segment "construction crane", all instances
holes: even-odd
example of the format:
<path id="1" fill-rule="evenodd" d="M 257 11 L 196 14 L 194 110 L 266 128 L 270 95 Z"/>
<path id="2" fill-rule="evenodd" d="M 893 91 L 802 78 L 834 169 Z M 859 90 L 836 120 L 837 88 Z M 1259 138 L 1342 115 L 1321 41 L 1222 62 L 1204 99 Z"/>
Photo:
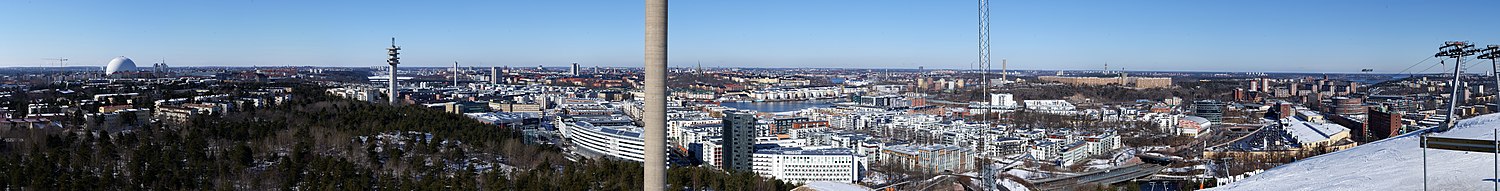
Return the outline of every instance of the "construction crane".
<path id="1" fill-rule="evenodd" d="M 60 58 L 42 58 L 45 60 L 49 60 L 56 61 L 59 68 L 60 67 L 65 67 L 65 63 L 69 60 L 68 58 L 64 58 L 58 57 Z"/>

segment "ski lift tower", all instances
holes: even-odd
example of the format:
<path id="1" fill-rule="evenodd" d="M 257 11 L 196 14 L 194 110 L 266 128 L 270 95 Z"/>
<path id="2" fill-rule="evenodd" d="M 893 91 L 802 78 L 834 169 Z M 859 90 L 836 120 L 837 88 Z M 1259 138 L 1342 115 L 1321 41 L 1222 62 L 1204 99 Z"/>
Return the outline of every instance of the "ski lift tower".
<path id="1" fill-rule="evenodd" d="M 1449 57 L 1455 59 L 1454 63 L 1453 79 L 1449 85 L 1453 87 L 1450 96 L 1450 100 L 1448 105 L 1447 118 L 1436 130 L 1440 133 L 1451 129 L 1457 118 L 1455 111 L 1456 106 L 1460 100 L 1459 95 L 1462 70 L 1462 58 L 1473 55 L 1477 52 L 1474 48 L 1474 44 L 1464 41 L 1448 41 L 1441 47 L 1439 52 L 1435 54 L 1435 57 Z"/>
<path id="2" fill-rule="evenodd" d="M 1491 60 L 1492 64 L 1492 72 L 1491 74 L 1495 81 L 1497 86 L 1497 90 L 1500 90 L 1500 63 L 1496 62 L 1497 58 L 1500 58 L 1500 45 L 1488 45 L 1486 48 L 1478 50 L 1478 56 L 1475 58 L 1482 59 L 1487 59 Z M 1489 107 L 1488 108 L 1489 111 L 1493 111 L 1500 110 L 1500 99 L 1496 99 L 1495 106 Z M 1500 92 L 1497 92 L 1497 96 L 1500 96 Z"/>

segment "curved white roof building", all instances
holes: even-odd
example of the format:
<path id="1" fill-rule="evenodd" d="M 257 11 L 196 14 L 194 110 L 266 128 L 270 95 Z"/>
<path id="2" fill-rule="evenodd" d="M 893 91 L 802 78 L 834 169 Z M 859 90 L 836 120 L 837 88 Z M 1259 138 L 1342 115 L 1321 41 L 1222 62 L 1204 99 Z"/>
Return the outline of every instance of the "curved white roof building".
<path id="1" fill-rule="evenodd" d="M 134 70 L 136 67 L 135 63 L 130 59 L 124 56 L 120 56 L 115 58 L 109 62 L 105 69 L 105 75 L 111 75 L 118 71 Z"/>
<path id="2" fill-rule="evenodd" d="M 563 123 L 563 135 L 571 141 L 577 151 L 586 151 L 588 155 L 597 156 L 605 156 L 632 161 L 639 162 L 644 161 L 643 154 L 644 143 L 641 137 L 641 131 L 640 127 L 630 126 L 596 126 L 588 122 L 577 121 L 579 122 Z"/>

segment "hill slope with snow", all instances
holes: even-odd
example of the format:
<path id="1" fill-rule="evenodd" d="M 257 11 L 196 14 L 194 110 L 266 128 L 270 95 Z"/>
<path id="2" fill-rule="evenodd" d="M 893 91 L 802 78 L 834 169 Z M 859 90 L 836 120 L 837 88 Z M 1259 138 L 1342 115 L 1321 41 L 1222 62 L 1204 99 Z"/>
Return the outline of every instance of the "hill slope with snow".
<path id="1" fill-rule="evenodd" d="M 1421 190 L 1423 186 L 1423 150 L 1420 146 L 1420 132 L 1414 132 L 1345 150 L 1309 158 L 1274 168 L 1248 178 L 1212 190 Z M 1432 190 L 1489 190 L 1494 188 L 1495 183 L 1485 180 L 1495 178 L 1495 154 L 1485 153 L 1427 149 L 1427 187 Z M 1453 129 L 1446 132 L 1430 134 L 1430 136 L 1488 140 L 1493 138 L 1495 129 L 1500 128 L 1500 114 L 1490 114 L 1463 120 Z"/>

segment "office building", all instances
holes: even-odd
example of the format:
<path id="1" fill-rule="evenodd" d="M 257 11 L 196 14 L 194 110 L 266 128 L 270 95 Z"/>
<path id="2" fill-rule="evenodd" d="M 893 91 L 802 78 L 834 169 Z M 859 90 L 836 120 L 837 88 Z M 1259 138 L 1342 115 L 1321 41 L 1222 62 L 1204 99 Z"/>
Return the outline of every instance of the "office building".
<path id="1" fill-rule="evenodd" d="M 1399 135 L 1404 127 L 1402 120 L 1403 113 L 1398 111 L 1383 111 L 1371 108 L 1372 109 L 1367 109 L 1366 130 L 1355 136 L 1364 141 L 1374 141 L 1396 136 Z"/>
<path id="2" fill-rule="evenodd" d="M 498 67 L 491 67 L 490 79 L 490 83 L 493 84 L 497 84 L 501 83 L 501 76 L 500 71 Z"/>
<path id="3" fill-rule="evenodd" d="M 1363 105 L 1363 100 L 1359 98 L 1343 97 L 1334 97 L 1333 100 L 1334 104 L 1332 109 L 1335 114 L 1342 115 L 1357 115 L 1365 113 L 1366 109 Z"/>
<path id="4" fill-rule="evenodd" d="M 568 73 L 572 76 L 578 76 L 581 74 L 580 67 L 578 63 L 572 63 L 571 67 L 570 68 L 570 73 Z"/>
<path id="5" fill-rule="evenodd" d="M 1194 102 L 1194 116 L 1202 117 L 1214 123 L 1218 123 L 1222 122 L 1223 112 L 1225 104 L 1216 100 L 1201 100 Z"/>
<path id="6" fill-rule="evenodd" d="M 755 143 L 755 131 L 757 120 L 753 111 L 747 111 L 732 110 L 728 111 L 724 111 L 724 117 L 722 122 L 723 128 L 721 131 L 722 135 L 723 167 L 726 171 L 745 171 L 747 172 L 752 170 L 752 159 L 754 151 L 753 146 Z"/>

